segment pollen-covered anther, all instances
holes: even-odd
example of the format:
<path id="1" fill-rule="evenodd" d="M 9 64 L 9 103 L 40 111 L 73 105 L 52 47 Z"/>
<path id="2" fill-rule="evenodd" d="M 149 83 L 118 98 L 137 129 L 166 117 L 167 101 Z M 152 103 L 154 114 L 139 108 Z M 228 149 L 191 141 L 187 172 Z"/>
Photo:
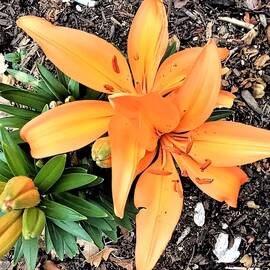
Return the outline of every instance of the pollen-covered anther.
<path id="1" fill-rule="evenodd" d="M 212 161 L 208 159 L 206 159 L 205 162 L 206 163 L 204 163 L 200 166 L 200 170 L 203 172 L 205 170 L 211 165 Z"/>
<path id="2" fill-rule="evenodd" d="M 191 150 L 193 145 L 193 141 L 192 137 L 188 137 L 188 140 L 186 150 L 186 154 L 189 154 Z"/>
<path id="3" fill-rule="evenodd" d="M 114 91 L 114 87 L 110 85 L 106 84 L 104 86 L 105 90 L 110 91 L 108 92 L 113 92 Z"/>
<path id="4" fill-rule="evenodd" d="M 211 184 L 214 180 L 215 179 L 204 178 L 200 178 L 198 177 L 195 179 L 198 184 Z"/>
<path id="5" fill-rule="evenodd" d="M 117 57 L 114 55 L 112 59 L 112 66 L 114 71 L 118 74 L 120 73 L 120 69 L 118 63 Z"/>

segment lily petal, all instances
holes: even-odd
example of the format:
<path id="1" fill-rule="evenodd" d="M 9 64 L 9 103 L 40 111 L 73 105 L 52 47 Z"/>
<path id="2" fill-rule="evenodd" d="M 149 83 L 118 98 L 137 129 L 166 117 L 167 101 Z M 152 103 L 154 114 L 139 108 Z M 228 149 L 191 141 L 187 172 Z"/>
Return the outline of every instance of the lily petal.
<path id="1" fill-rule="evenodd" d="M 174 165 L 171 155 L 167 154 L 165 165 L 162 169 L 163 158 L 160 152 L 157 161 L 146 170 L 139 179 L 135 191 L 135 204 L 137 208 L 142 208 L 136 217 L 136 237 L 137 237 L 135 254 L 136 262 L 136 269 L 141 270 L 151 270 L 154 266 L 165 248 L 169 240 L 180 217 L 183 205 L 183 196 L 181 183 L 179 181 L 179 176 Z M 150 171 L 162 170 L 167 173 L 154 174 Z"/>
<path id="2" fill-rule="evenodd" d="M 140 142 L 147 150 L 152 151 L 156 148 L 158 139 L 157 132 L 161 133 L 167 133 L 175 129 L 179 122 L 179 117 L 178 110 L 175 104 L 169 100 L 160 96 L 158 93 L 152 93 L 141 96 L 123 95 L 118 94 L 109 96 L 109 99 L 112 104 L 114 108 L 118 113 L 126 116 L 133 124 L 135 128 L 137 137 Z"/>
<path id="3" fill-rule="evenodd" d="M 42 158 L 58 154 L 76 150 L 94 141 L 108 130 L 108 125 L 112 115 L 113 115 L 113 110 L 111 106 L 108 102 L 100 101 L 77 101 L 65 104 L 43 113 L 26 124 L 21 130 L 20 134 L 22 139 L 30 144 L 31 149 L 31 153 L 34 158 Z"/>
<path id="4" fill-rule="evenodd" d="M 222 121 L 216 121 L 212 122 L 208 122 L 204 124 L 199 128 L 187 134 L 191 137 L 192 145 L 189 154 L 193 159 L 200 163 L 204 163 L 206 159 L 211 160 L 213 166 L 222 167 L 228 167 L 241 165 L 254 162 L 264 158 L 270 157 L 270 131 L 234 122 Z"/>
<path id="5" fill-rule="evenodd" d="M 204 48 L 198 57 L 190 73 L 181 88 L 173 93 L 170 98 L 174 100 L 178 107 L 182 117 L 176 131 L 182 132 L 191 130 L 199 126 L 207 120 L 211 114 L 217 103 L 221 82 L 221 65 L 216 45 L 214 41 L 210 40 L 208 44 Z"/>
<path id="6" fill-rule="evenodd" d="M 140 146 L 135 134 L 136 132 L 126 117 L 119 115 L 115 115 L 112 119 L 109 126 L 109 133 L 111 146 L 112 166 L 112 188 L 114 207 L 114 211 L 117 216 L 121 218 L 124 216 L 125 205 L 131 186 L 136 175 L 136 170 L 138 165 L 140 161 L 145 155 L 145 150 Z"/>
<path id="7" fill-rule="evenodd" d="M 190 72 L 203 49 L 203 47 L 197 47 L 193 48 L 188 48 L 174 54 L 166 59 L 161 65 L 158 71 L 154 84 L 152 91 L 158 91 L 162 96 L 174 90 L 176 90 L 183 85 L 184 81 Z M 222 60 L 226 59 L 229 53 L 229 50 L 225 48 L 218 48 L 218 53 L 221 61 Z"/>
<path id="8" fill-rule="evenodd" d="M 204 170 L 202 170 L 201 166 L 193 160 L 187 155 L 180 155 L 174 154 L 175 159 L 182 171 L 185 171 L 193 182 L 199 188 L 205 193 L 216 200 L 221 202 L 225 201 L 228 205 L 233 207 L 237 207 L 237 201 L 239 192 L 241 185 L 245 183 L 248 178 L 246 174 L 240 168 L 236 167 L 230 167 L 226 168 L 218 167 L 214 167 L 210 166 Z"/>
<path id="9" fill-rule="evenodd" d="M 116 92 L 134 92 L 134 89 L 130 72 L 129 67 L 123 55 L 113 46 L 104 40 L 86 32 L 65 27 L 54 26 L 49 22 L 41 18 L 33 16 L 26 16 L 18 19 L 17 24 L 22 29 L 37 42 L 49 59 L 61 70 L 66 74 L 75 80 L 85 85 L 98 91 L 107 93 Z"/>
<path id="10" fill-rule="evenodd" d="M 216 106 L 218 108 L 232 108 L 234 100 L 236 99 L 236 96 L 230 92 L 222 90 L 219 93 L 219 94 Z"/>
<path id="11" fill-rule="evenodd" d="M 130 29 L 128 40 L 128 57 L 132 72 L 135 84 L 135 87 L 139 93 L 145 93 L 151 91 L 156 74 L 161 60 L 167 48 L 168 42 L 168 27 L 166 11 L 162 0 L 144 0 L 136 14 Z"/>

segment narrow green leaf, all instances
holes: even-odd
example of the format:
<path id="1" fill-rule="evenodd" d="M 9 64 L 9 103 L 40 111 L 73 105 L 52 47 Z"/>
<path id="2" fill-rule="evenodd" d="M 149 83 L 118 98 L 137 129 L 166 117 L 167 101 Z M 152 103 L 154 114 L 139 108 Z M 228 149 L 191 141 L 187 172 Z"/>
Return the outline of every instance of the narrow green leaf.
<path id="1" fill-rule="evenodd" d="M 8 180 L 14 176 L 10 170 L 10 169 L 7 163 L 0 159 L 0 173 L 2 177 L 1 176 L 1 180 L 3 180 L 3 176 L 6 180 Z"/>
<path id="2" fill-rule="evenodd" d="M 4 56 L 5 60 L 12 63 L 17 63 L 21 61 L 21 54 L 18 52 L 14 52 L 12 53 L 6 53 Z"/>
<path id="3" fill-rule="evenodd" d="M 161 63 L 165 61 L 166 59 L 177 51 L 176 48 L 176 43 L 175 41 L 170 45 L 169 45 L 161 61 Z"/>
<path id="4" fill-rule="evenodd" d="M 52 94 L 50 90 L 47 86 L 44 81 L 40 80 L 42 81 L 39 81 L 37 86 L 33 86 L 33 91 L 34 91 L 40 95 L 46 96 L 50 101 L 51 101 L 55 100 L 55 96 Z"/>
<path id="5" fill-rule="evenodd" d="M 47 221 L 46 220 L 45 231 L 45 243 L 46 253 L 48 253 L 52 251 L 54 249 L 52 241 L 48 227 L 47 223 L 49 222 Z"/>
<path id="6" fill-rule="evenodd" d="M 64 246 L 64 254 L 65 254 L 70 258 L 72 258 L 76 256 L 79 252 L 77 244 L 76 239 L 74 236 L 67 232 L 59 228 L 57 228 L 57 230 L 59 234 L 63 240 Z"/>
<path id="7" fill-rule="evenodd" d="M 31 176 L 35 173 L 34 167 L 30 160 L 27 159 L 26 155 L 16 143 L 12 140 L 10 135 L 8 131 L 4 128 L 1 129 L 2 141 L 2 148 L 4 153 L 9 167 L 14 176 L 24 175 L 25 176 Z"/>
<path id="8" fill-rule="evenodd" d="M 108 217 L 107 211 L 102 207 L 96 203 L 92 201 L 85 200 L 79 197 L 72 194 L 65 192 L 67 193 L 55 194 L 55 198 L 61 203 L 77 211 L 83 215 L 87 217 Z"/>
<path id="9" fill-rule="evenodd" d="M 38 80 L 33 76 L 24 72 L 18 70 L 12 69 L 7 69 L 7 72 L 11 75 L 17 80 L 24 84 L 31 85 L 31 86 L 38 85 Z"/>
<path id="10" fill-rule="evenodd" d="M 65 87 L 66 88 L 68 88 L 68 86 L 70 79 L 67 75 L 65 75 L 62 71 L 57 68 L 56 67 L 57 72 L 57 76 L 59 80 Z"/>
<path id="11" fill-rule="evenodd" d="M 48 233 L 50 236 L 51 241 L 53 248 L 55 251 L 57 255 L 61 261 L 64 259 L 64 243 L 62 238 L 59 232 L 60 232 L 61 229 L 56 226 L 51 222 L 48 219 L 47 221 L 47 229 Z"/>
<path id="12" fill-rule="evenodd" d="M 53 94 L 57 99 L 61 100 L 67 96 L 69 95 L 68 91 L 61 82 L 54 77 L 44 66 L 40 65 L 38 65 L 38 69 L 43 80 L 47 86 Z"/>
<path id="13" fill-rule="evenodd" d="M 34 180 L 35 184 L 42 193 L 45 193 L 58 181 L 62 174 L 64 170 L 66 161 L 66 154 L 62 155 L 56 156 L 50 159 L 40 170 L 36 176 Z"/>
<path id="14" fill-rule="evenodd" d="M 93 226 L 88 223 L 83 221 L 82 224 L 82 226 L 85 230 L 90 236 L 96 245 L 101 249 L 105 248 L 104 247 L 104 244 L 102 240 L 102 232 L 97 228 Z"/>
<path id="15" fill-rule="evenodd" d="M 103 231 L 108 231 L 112 230 L 112 228 L 105 220 L 105 218 L 89 218 L 86 222 L 95 227 Z"/>
<path id="16" fill-rule="evenodd" d="M 84 168 L 80 167 L 68 167 L 66 168 L 65 168 L 64 172 L 65 174 L 76 173 L 87 173 L 88 170 Z"/>
<path id="17" fill-rule="evenodd" d="M 35 270 L 36 262 L 37 262 L 38 248 L 38 238 L 34 238 L 27 240 L 26 240 L 23 238 L 22 237 L 23 252 L 26 263 L 29 270 Z"/>
<path id="18" fill-rule="evenodd" d="M 25 109 L 16 107 L 3 104 L 0 104 L 0 111 L 6 112 L 7 113 L 11 115 L 17 116 L 21 118 L 29 120 L 39 115 L 39 113 L 28 109 Z"/>
<path id="19" fill-rule="evenodd" d="M 77 81 L 71 79 L 69 82 L 68 87 L 68 89 L 74 98 L 77 99 L 80 97 L 79 84 Z"/>
<path id="20" fill-rule="evenodd" d="M 216 121 L 232 116 L 234 112 L 232 110 L 228 109 L 218 109 L 214 111 L 211 115 L 207 121 Z"/>
<path id="21" fill-rule="evenodd" d="M 113 231 L 103 231 L 104 234 L 109 237 L 112 241 L 117 242 L 118 238 L 117 235 L 117 231 L 115 230 L 111 230 Z"/>
<path id="22" fill-rule="evenodd" d="M 54 219 L 51 219 L 53 223 L 59 227 L 63 230 L 71 234 L 80 239 L 83 239 L 87 241 L 92 242 L 92 240 L 90 236 L 88 234 L 78 222 L 70 221 L 62 221 Z"/>
<path id="23" fill-rule="evenodd" d="M 20 259 L 22 258 L 23 254 L 22 235 L 17 241 L 14 247 L 13 265 L 16 266 Z"/>
<path id="24" fill-rule="evenodd" d="M 51 192 L 54 193 L 60 193 L 85 186 L 97 179 L 97 176 L 89 174 L 81 173 L 69 173 L 71 174 L 66 174 L 62 176 L 52 188 Z"/>
<path id="25" fill-rule="evenodd" d="M 25 105 L 30 107 L 39 111 L 42 111 L 43 107 L 48 103 L 51 101 L 47 98 L 47 97 L 39 95 L 35 93 L 23 90 L 6 90 L 0 92 L 0 96 L 8 100 L 16 103 Z"/>
<path id="26" fill-rule="evenodd" d="M 76 221 L 83 220 L 87 219 L 87 218 L 71 208 L 56 202 L 48 200 L 44 200 L 40 205 L 40 206 L 45 213 L 47 217 L 60 220 L 67 221 Z"/>
<path id="27" fill-rule="evenodd" d="M 17 117 L 12 116 L 8 117 L 0 118 L 0 125 L 1 127 L 16 128 L 22 128 L 29 120 Z"/>

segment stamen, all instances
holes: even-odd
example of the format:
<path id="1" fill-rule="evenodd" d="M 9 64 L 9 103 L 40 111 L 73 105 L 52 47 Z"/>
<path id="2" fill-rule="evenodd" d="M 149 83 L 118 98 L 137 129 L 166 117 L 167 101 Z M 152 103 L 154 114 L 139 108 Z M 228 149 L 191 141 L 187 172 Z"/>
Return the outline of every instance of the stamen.
<path id="1" fill-rule="evenodd" d="M 186 154 L 189 154 L 191 150 L 193 145 L 193 141 L 192 137 L 188 137 L 188 141 L 186 149 Z"/>
<path id="2" fill-rule="evenodd" d="M 174 187 L 174 192 L 177 192 L 181 199 L 182 197 L 183 199 L 183 192 L 181 187 L 179 183 L 181 182 L 178 180 L 172 180 L 173 184 L 174 182 L 173 189 Z"/>
<path id="3" fill-rule="evenodd" d="M 200 169 L 202 172 L 206 169 L 211 165 L 212 161 L 208 159 L 207 160 L 206 158 L 205 163 L 202 164 L 200 168 Z"/>
<path id="4" fill-rule="evenodd" d="M 114 89 L 111 85 L 105 84 L 104 87 L 107 91 L 113 92 L 114 90 Z"/>
<path id="5" fill-rule="evenodd" d="M 194 180 L 199 184 L 211 184 L 214 180 L 215 179 L 203 178 L 198 178 L 198 177 Z"/>
<path id="6" fill-rule="evenodd" d="M 112 61 L 112 66 L 114 71 L 119 74 L 120 73 L 120 69 L 118 63 L 117 57 L 114 55 Z"/>
<path id="7" fill-rule="evenodd" d="M 167 176 L 172 174 L 172 172 L 167 171 L 160 169 L 156 169 L 152 168 L 147 171 L 153 174 L 158 175 Z"/>

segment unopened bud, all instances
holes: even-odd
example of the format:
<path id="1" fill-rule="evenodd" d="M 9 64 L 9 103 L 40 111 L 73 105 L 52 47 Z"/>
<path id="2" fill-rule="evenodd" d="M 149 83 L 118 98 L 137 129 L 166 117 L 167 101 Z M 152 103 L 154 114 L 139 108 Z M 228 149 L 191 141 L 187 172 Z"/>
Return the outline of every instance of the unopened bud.
<path id="1" fill-rule="evenodd" d="M 99 167 L 104 168 L 109 168 L 112 166 L 111 163 L 111 149 L 110 144 L 109 137 L 103 137 L 96 140 L 92 147 L 92 158 L 96 163 Z"/>
<path id="2" fill-rule="evenodd" d="M 19 209 L 30 208 L 36 206 L 40 201 L 40 196 L 38 191 L 34 184 L 34 183 L 30 178 L 23 176 L 19 176 L 11 178 L 8 182 L 7 182 L 1 195 L 0 196 L 0 207 L 2 211 L 7 212 L 15 209 Z"/>

